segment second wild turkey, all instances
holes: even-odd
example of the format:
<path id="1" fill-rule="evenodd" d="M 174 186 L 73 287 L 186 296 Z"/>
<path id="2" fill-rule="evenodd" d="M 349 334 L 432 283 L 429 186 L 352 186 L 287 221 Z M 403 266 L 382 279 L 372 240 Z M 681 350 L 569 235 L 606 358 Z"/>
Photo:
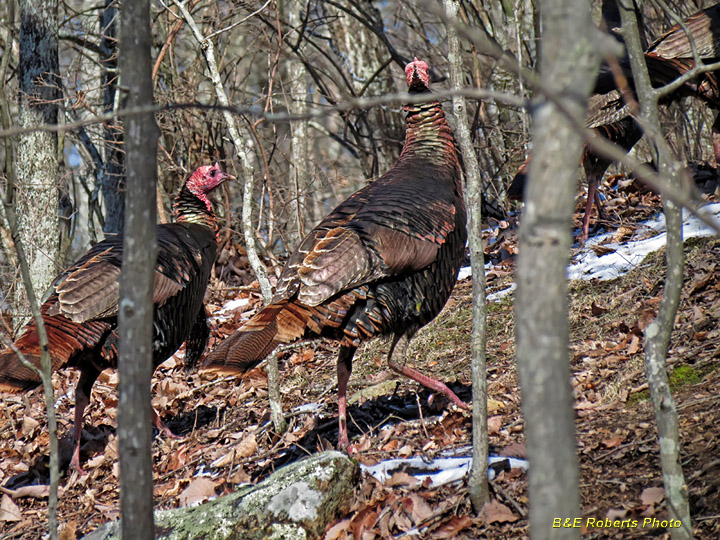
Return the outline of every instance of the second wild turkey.
<path id="1" fill-rule="evenodd" d="M 239 375 L 257 365 L 280 344 L 306 337 L 330 337 L 340 342 L 337 364 L 339 423 L 338 445 L 343 449 L 349 446 L 346 419 L 346 390 L 352 367 L 352 359 L 361 342 L 377 336 L 393 336 L 387 359 L 390 368 L 446 396 L 460 407 L 468 408 L 444 383 L 423 374 L 393 358 L 397 343 L 403 339 L 405 347 L 412 336 L 439 313 L 451 294 L 465 252 L 466 234 L 466 212 L 462 194 L 460 162 L 453 134 L 439 101 L 406 106 L 406 134 L 403 150 L 395 165 L 382 176 L 341 203 L 309 233 L 290 257 L 281 274 L 273 301 L 206 356 L 200 370 Z M 429 93 L 429 68 L 425 62 L 415 59 L 405 69 L 410 94 Z"/>
<path id="2" fill-rule="evenodd" d="M 595 83 L 594 94 L 589 98 L 587 127 L 592 128 L 596 135 L 607 139 L 629 152 L 642 136 L 642 130 L 632 116 L 629 108 L 616 86 L 615 78 L 607 64 L 603 64 Z M 651 44 L 644 56 L 652 86 L 657 88 L 670 83 L 694 67 L 690 45 L 684 30 L 680 25 L 676 25 Z M 703 60 L 714 62 L 720 54 L 716 53 L 716 44 L 720 42 L 720 3 L 688 18 L 684 21 L 695 39 L 698 53 Z M 613 161 L 595 153 L 586 144 L 582 156 L 582 164 L 585 171 L 588 189 L 582 228 L 578 240 L 581 245 L 587 238 L 589 231 L 590 212 L 594 203 L 602 215 L 602 207 L 597 187 L 604 173 Z M 695 79 L 687 82 L 662 99 L 661 103 L 665 105 L 686 96 L 697 96 L 715 109 L 720 109 L 720 85 L 712 72 L 698 75 Z M 522 163 L 508 188 L 508 198 L 512 200 L 522 200 L 531 155 Z M 720 113 L 711 128 L 716 162 L 720 159 Z M 631 87 L 633 83 L 628 58 L 620 60 L 620 66 Z M 603 2 L 603 8 L 614 6 L 614 2 Z M 607 25 L 611 29 L 618 25 L 617 21 Z M 604 8 L 604 16 L 613 11 Z"/>
<path id="3" fill-rule="evenodd" d="M 204 350 L 209 333 L 203 301 L 216 255 L 217 224 L 207 194 L 232 176 L 224 173 L 217 164 L 213 166 L 201 166 L 186 180 L 174 204 L 176 223 L 157 225 L 158 256 L 154 281 L 153 364 L 156 368 L 186 342 L 186 365 L 190 366 L 198 361 Z M 74 446 L 71 468 L 81 470 L 79 460 L 84 411 L 89 402 L 93 384 L 104 369 L 117 367 L 117 321 L 119 297 L 119 279 L 122 263 L 123 235 L 116 235 L 99 242 L 55 280 L 52 293 L 40 308 L 48 338 L 53 371 L 72 366 L 81 372 L 75 391 Z M 0 391 L 20 392 L 37 386 L 42 382 L 36 373 L 21 363 L 14 351 L 7 349 L 0 351 Z M 35 367 L 40 367 L 40 343 L 35 323 L 31 321 L 14 345 Z M 153 410 L 153 423 L 167 434 L 171 434 Z"/>

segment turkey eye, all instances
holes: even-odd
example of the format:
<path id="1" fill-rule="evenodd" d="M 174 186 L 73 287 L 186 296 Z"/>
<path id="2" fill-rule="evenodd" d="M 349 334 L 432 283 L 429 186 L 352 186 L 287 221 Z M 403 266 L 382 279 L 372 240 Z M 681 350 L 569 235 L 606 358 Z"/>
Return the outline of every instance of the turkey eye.
<path id="1" fill-rule="evenodd" d="M 214 169 L 213 168 L 210 172 L 210 176 L 213 177 L 215 176 L 217 171 Z"/>

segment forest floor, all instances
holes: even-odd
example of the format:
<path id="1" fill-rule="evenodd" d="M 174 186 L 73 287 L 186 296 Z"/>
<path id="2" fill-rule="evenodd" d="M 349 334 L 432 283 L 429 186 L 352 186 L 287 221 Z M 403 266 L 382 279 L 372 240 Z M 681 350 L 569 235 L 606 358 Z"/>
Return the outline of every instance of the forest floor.
<path id="1" fill-rule="evenodd" d="M 643 525 L 643 519 L 667 519 L 654 423 L 643 367 L 643 328 L 656 312 L 663 290 L 663 250 L 653 253 L 628 274 L 611 281 L 572 281 L 570 285 L 570 351 L 581 481 L 583 538 L 669 538 L 667 529 Z M 334 344 L 319 341 L 287 353 L 281 361 L 281 381 L 284 410 L 289 412 L 290 429 L 282 436 L 274 432 L 269 417 L 266 375 L 261 367 L 241 379 L 211 380 L 183 370 L 181 352 L 158 369 L 153 380 L 153 405 L 180 439 L 156 435 L 153 445 L 156 508 L 174 508 L 233 491 L 242 483 L 258 481 L 285 464 L 322 449 L 334 448 L 337 438 Z M 716 366 L 720 351 L 720 239 L 698 238 L 686 242 L 686 281 L 669 355 L 669 372 L 680 417 L 682 461 L 688 485 L 695 538 L 717 538 L 720 531 L 720 373 Z M 363 474 L 351 508 L 328 529 L 325 539 L 418 538 L 527 538 L 527 474 L 520 469 L 501 470 L 491 484 L 493 503 L 481 518 L 472 514 L 465 480 L 434 489 L 401 472 L 384 484 Z M 389 372 L 385 360 L 388 343 L 377 339 L 363 347 L 356 356 L 348 393 L 353 456 L 368 466 L 385 459 L 415 456 L 430 459 L 453 452 L 469 455 L 470 415 Z M 47 510 L 46 494 L 48 438 L 41 390 L 17 396 L 0 393 L 0 538 L 35 540 L 45 536 Z M 86 419 L 82 459 L 88 474 L 62 475 L 59 519 L 65 540 L 74 539 L 119 516 L 116 416 L 117 408 L 116 373 L 107 372 L 98 380 Z M 513 297 L 509 295 L 488 305 L 488 396 L 491 454 L 524 457 L 523 420 L 514 358 Z M 470 399 L 469 333 L 471 322 L 471 279 L 460 280 L 444 311 L 417 335 L 408 351 L 411 365 L 448 383 L 465 401 Z M 216 279 L 208 298 L 210 311 L 217 314 L 210 347 L 262 304 L 257 293 L 245 287 L 228 288 Z M 617 191 L 608 205 L 608 227 L 619 241 L 636 233 L 640 222 L 659 209 L 657 197 L 634 190 Z M 487 274 L 488 294 L 511 285 L 516 244 L 513 224 L 503 224 L 493 232 L 487 252 L 497 263 Z M 69 461 L 72 397 L 77 374 L 70 371 L 55 375 L 55 385 L 64 464 Z M 586 518 L 639 521 L 636 527 L 588 528 Z M 228 299 L 235 299 L 236 311 L 219 315 Z"/>

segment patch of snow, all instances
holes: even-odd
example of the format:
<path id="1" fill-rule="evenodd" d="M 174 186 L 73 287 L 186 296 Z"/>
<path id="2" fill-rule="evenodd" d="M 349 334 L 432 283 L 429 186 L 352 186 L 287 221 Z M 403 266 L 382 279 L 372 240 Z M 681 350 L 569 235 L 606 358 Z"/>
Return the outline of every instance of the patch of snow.
<path id="1" fill-rule="evenodd" d="M 510 286 L 505 289 L 490 294 L 486 296 L 486 302 L 498 302 L 512 293 L 516 288 L 516 284 L 512 283 Z"/>
<path id="2" fill-rule="evenodd" d="M 592 248 L 611 237 L 613 233 L 609 233 L 590 239 L 575 259 L 574 264 L 568 268 L 568 279 L 592 279 L 607 280 L 617 278 L 639 265 L 642 260 L 649 254 L 662 248 L 666 243 L 665 221 L 663 213 L 645 223 L 633 237 L 638 239 L 623 243 L 608 243 L 601 247 L 614 250 L 613 252 L 598 256 Z M 708 227 L 697 218 L 684 211 L 683 230 L 683 239 L 713 235 L 714 231 Z M 717 220 L 720 215 L 720 203 L 706 205 L 702 208 L 703 212 Z"/>
<path id="3" fill-rule="evenodd" d="M 225 303 L 222 308 L 218 313 L 222 315 L 236 310 L 241 307 L 247 306 L 250 302 L 250 298 L 242 298 L 231 300 Z"/>
<path id="4" fill-rule="evenodd" d="M 318 403 L 307 403 L 298 406 L 293 409 L 294 412 L 301 413 L 308 413 L 319 412 L 323 407 Z"/>
<path id="5" fill-rule="evenodd" d="M 593 249 L 613 236 L 614 232 L 610 232 L 588 239 L 585 245 L 574 257 L 567 271 L 568 279 L 589 279 L 609 280 L 619 277 L 637 266 L 649 254 L 662 248 L 666 244 L 665 217 L 660 213 L 653 218 L 641 224 L 632 239 L 628 242 L 603 244 L 602 247 L 613 252 L 598 256 Z M 683 239 L 714 235 L 714 231 L 697 218 L 684 210 Z M 715 219 L 720 227 L 720 203 L 706 204 L 701 210 L 706 215 Z M 487 296 L 487 301 L 496 302 L 514 290 L 515 283 L 508 288 Z M 471 268 L 467 266 L 460 269 L 458 280 L 471 277 Z"/>
<path id="6" fill-rule="evenodd" d="M 463 280 L 471 276 L 472 275 L 471 268 L 470 266 L 468 266 L 460 268 L 457 279 L 459 281 Z"/>
<path id="7" fill-rule="evenodd" d="M 372 466 L 361 465 L 361 469 L 381 482 L 385 482 L 396 472 L 402 471 L 415 477 L 420 482 L 430 479 L 430 486 L 437 487 L 463 479 L 468 475 L 472 461 L 471 456 L 460 457 L 439 458 L 428 462 L 424 461 L 420 458 L 400 459 L 389 459 Z M 528 469 L 528 461 L 521 459 L 496 456 L 491 456 L 488 461 L 490 465 L 507 461 L 510 468 Z M 495 470 L 490 468 L 487 474 L 492 481 L 495 475 Z"/>
<path id="8" fill-rule="evenodd" d="M 55 409 L 59 408 L 65 401 L 72 401 L 74 398 L 74 394 L 72 391 L 68 391 L 57 399 L 54 405 Z"/>

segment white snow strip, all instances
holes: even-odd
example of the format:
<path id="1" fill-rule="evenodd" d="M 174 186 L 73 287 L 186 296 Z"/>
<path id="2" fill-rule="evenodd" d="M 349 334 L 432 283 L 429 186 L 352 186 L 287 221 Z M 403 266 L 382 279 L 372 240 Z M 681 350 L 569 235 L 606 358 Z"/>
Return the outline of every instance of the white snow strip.
<path id="1" fill-rule="evenodd" d="M 611 232 L 588 239 L 583 249 L 575 255 L 567 271 L 568 279 L 592 279 L 609 280 L 619 277 L 639 265 L 647 255 L 662 248 L 666 244 L 665 221 L 663 213 L 659 213 L 652 219 L 641 224 L 630 242 L 602 244 L 602 247 L 614 251 L 605 255 L 598 256 L 592 248 L 603 243 L 615 233 Z M 683 239 L 713 235 L 715 232 L 697 218 L 684 211 Z M 716 223 L 720 226 L 720 203 L 713 203 L 700 208 L 706 215 L 715 219 Z M 499 300 L 514 290 L 515 284 L 507 289 L 488 295 L 487 300 L 495 302 Z M 471 277 L 471 270 L 469 266 L 460 269 L 458 280 Z"/>
<path id="2" fill-rule="evenodd" d="M 505 289 L 490 294 L 486 296 L 486 302 L 498 302 L 511 294 L 516 288 L 516 284 L 512 283 L 510 286 Z"/>
<path id="3" fill-rule="evenodd" d="M 451 458 L 439 458 L 427 463 L 420 458 L 400 459 L 389 459 L 372 466 L 361 465 L 361 469 L 383 483 L 387 481 L 394 473 L 402 471 L 416 478 L 420 483 L 429 478 L 431 487 L 437 487 L 463 479 L 469 472 L 472 461 L 472 457 L 453 457 Z M 510 468 L 520 468 L 527 471 L 528 462 L 522 459 L 494 456 L 490 456 L 489 464 L 505 461 L 509 463 Z M 495 471 L 491 468 L 488 475 L 491 480 L 495 477 Z"/>
<path id="4" fill-rule="evenodd" d="M 638 265 L 649 254 L 662 248 L 666 243 L 665 222 L 664 215 L 660 214 L 653 219 L 644 223 L 642 228 L 633 236 L 640 239 L 622 244 L 616 243 L 603 244 L 603 248 L 613 249 L 614 251 L 605 255 L 599 256 L 593 251 L 592 246 L 602 242 L 612 235 L 612 233 L 599 236 L 588 241 L 587 245 L 580 254 L 576 257 L 575 264 L 568 268 L 568 279 L 594 279 L 607 280 L 616 278 L 626 273 Z M 697 218 L 686 212 L 683 222 L 683 239 L 711 235 L 715 233 Z M 720 203 L 706 205 L 702 209 L 707 215 L 712 216 L 717 220 L 720 215 Z"/>
<path id="5" fill-rule="evenodd" d="M 218 313 L 222 315 L 236 310 L 241 307 L 247 306 L 250 302 L 250 298 L 241 298 L 237 299 L 231 300 L 224 304 L 222 308 Z"/>
<path id="6" fill-rule="evenodd" d="M 301 413 L 308 413 L 319 412 L 323 407 L 318 403 L 308 403 L 304 404 L 298 406 L 293 409 L 294 412 Z"/>

